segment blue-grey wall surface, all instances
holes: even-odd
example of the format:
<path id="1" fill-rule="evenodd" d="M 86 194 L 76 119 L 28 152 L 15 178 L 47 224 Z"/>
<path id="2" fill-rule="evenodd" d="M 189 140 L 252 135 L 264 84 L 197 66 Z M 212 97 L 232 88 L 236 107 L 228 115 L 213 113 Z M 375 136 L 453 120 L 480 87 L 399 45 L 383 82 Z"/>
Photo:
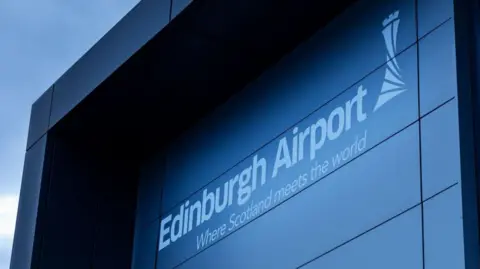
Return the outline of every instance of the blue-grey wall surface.
<path id="1" fill-rule="evenodd" d="M 35 242 L 34 237 L 37 224 L 38 211 L 41 203 L 41 197 L 42 181 L 48 176 L 46 172 L 49 162 L 47 152 L 48 139 L 46 134 L 30 147 L 26 154 L 23 174 L 22 178 L 21 193 L 18 206 L 17 224 L 15 231 L 15 240 L 12 247 L 12 255 L 10 264 L 11 268 L 31 268 L 35 261 Z"/>
<path id="2" fill-rule="evenodd" d="M 460 269 L 465 267 L 463 244 L 462 208 L 453 0 L 385 0 L 379 5 L 377 1 L 363 0 L 356 3 L 235 96 L 181 136 L 175 143 L 145 164 L 142 170 L 138 197 L 133 268 L 143 269 L 200 268 L 364 268 Z"/>

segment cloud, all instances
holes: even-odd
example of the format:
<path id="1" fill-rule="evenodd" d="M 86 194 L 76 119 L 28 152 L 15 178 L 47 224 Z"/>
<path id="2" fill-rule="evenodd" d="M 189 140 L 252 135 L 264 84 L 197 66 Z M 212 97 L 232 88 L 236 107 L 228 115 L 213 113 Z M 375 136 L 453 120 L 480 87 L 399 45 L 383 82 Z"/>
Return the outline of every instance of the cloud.
<path id="1" fill-rule="evenodd" d="M 11 248 L 13 243 L 13 239 L 15 227 L 16 218 L 18 203 L 18 196 L 14 195 L 7 196 L 0 196 L 0 269 L 7 269 L 10 260 L 11 252 Z"/>
<path id="2" fill-rule="evenodd" d="M 0 238 L 0 269 L 8 269 L 11 256 L 11 249 L 13 241 L 11 238 Z"/>
<path id="3" fill-rule="evenodd" d="M 15 226 L 16 218 L 18 203 L 18 196 L 11 195 L 9 196 L 0 196 L 0 238 L 13 238 Z"/>

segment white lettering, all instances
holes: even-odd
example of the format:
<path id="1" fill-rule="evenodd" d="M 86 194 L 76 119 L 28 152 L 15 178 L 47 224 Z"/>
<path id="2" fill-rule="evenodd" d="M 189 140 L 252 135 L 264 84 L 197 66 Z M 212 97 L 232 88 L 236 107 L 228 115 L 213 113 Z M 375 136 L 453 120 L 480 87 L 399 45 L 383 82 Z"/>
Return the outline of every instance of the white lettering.
<path id="1" fill-rule="evenodd" d="M 214 212 L 214 205 L 215 199 L 214 194 L 205 189 L 203 192 L 202 209 L 202 217 L 201 222 L 203 223 L 209 220 L 212 216 Z M 208 207 L 208 212 L 207 210 Z"/>
<path id="2" fill-rule="evenodd" d="M 252 189 L 255 190 L 256 190 L 257 186 L 257 181 L 258 177 L 257 173 L 259 168 L 261 169 L 261 185 L 263 185 L 266 183 L 266 179 L 267 163 L 265 158 L 262 158 L 258 159 L 258 155 L 255 155 L 253 161 L 253 180 Z"/>
<path id="3" fill-rule="evenodd" d="M 285 166 L 285 168 L 289 168 L 291 166 L 290 151 L 289 153 L 287 138 L 286 139 L 285 137 L 280 140 L 279 145 L 277 149 L 276 160 L 275 158 L 274 169 L 272 174 L 272 178 L 274 178 L 277 176 L 278 170 L 280 167 Z"/>
<path id="4" fill-rule="evenodd" d="M 242 171 L 240 175 L 238 193 L 238 197 L 237 202 L 240 206 L 246 203 L 250 198 L 252 190 L 251 191 L 250 183 L 252 167 L 249 167 Z"/>
<path id="5" fill-rule="evenodd" d="M 315 162 L 308 173 L 302 175 L 297 179 L 274 192 L 271 190 L 268 198 L 256 204 L 251 202 L 247 209 L 239 214 L 230 215 L 228 231 L 232 230 L 246 223 L 260 214 L 272 205 L 290 197 L 306 186 L 309 179 L 313 181 L 318 180 L 329 172 L 330 167 L 336 168 L 354 157 L 366 148 L 366 130 L 363 137 L 357 137 L 354 143 L 333 155 L 330 163 L 327 159 L 320 162 L 316 160 L 322 147 L 329 141 L 333 141 L 339 138 L 344 131 L 350 130 L 353 125 L 352 119 L 356 119 L 357 123 L 365 120 L 368 116 L 363 110 L 363 99 L 367 94 L 367 90 L 360 86 L 352 99 L 348 100 L 341 106 L 335 107 L 327 116 L 318 118 L 313 124 L 308 125 L 301 132 L 298 126 L 294 127 L 289 135 L 279 138 L 272 173 L 272 178 L 277 177 L 282 168 L 288 169 L 305 159 L 305 154 L 310 152 L 310 160 L 315 160 Z M 259 186 L 266 184 L 267 178 L 267 160 L 256 155 L 251 160 L 251 164 L 212 191 L 204 188 L 199 199 L 190 204 L 189 200 L 177 208 L 178 212 L 175 216 L 169 215 L 161 221 L 159 246 L 160 250 L 170 245 L 195 228 L 212 219 L 215 214 L 219 214 L 235 202 L 239 207 L 248 203 Z M 227 229 L 226 224 L 214 230 L 207 229 L 197 237 L 197 248 L 203 248 L 225 234 Z"/>
<path id="6" fill-rule="evenodd" d="M 328 122 L 327 136 L 329 140 L 334 140 L 338 138 L 341 134 L 343 132 L 345 120 L 345 115 L 344 111 L 342 107 L 337 107 L 337 108 L 333 110 L 331 114 L 329 115 Z M 335 132 L 334 129 L 334 122 L 335 118 L 338 118 L 338 126 Z"/>
<path id="7" fill-rule="evenodd" d="M 171 231 L 171 241 L 174 242 L 178 240 L 181 237 L 183 233 L 182 234 L 183 228 L 182 230 L 183 224 L 184 206 L 183 204 L 180 208 L 180 212 L 174 218 L 172 222 Z"/>
<path id="8" fill-rule="evenodd" d="M 326 137 L 327 123 L 325 119 L 321 117 L 316 123 L 311 126 L 311 134 L 310 138 L 311 138 L 310 152 L 310 156 L 311 160 L 314 160 L 316 156 L 316 151 L 320 149 L 324 145 Z M 320 138 L 317 142 L 317 129 L 319 128 L 321 129 Z"/>
<path id="9" fill-rule="evenodd" d="M 165 241 L 165 236 L 167 236 L 170 231 L 170 228 L 165 226 L 171 221 L 172 217 L 172 215 L 170 215 L 162 219 L 160 227 L 160 243 L 159 250 L 161 250 L 169 245 L 170 245 L 170 240 L 168 237 Z"/>

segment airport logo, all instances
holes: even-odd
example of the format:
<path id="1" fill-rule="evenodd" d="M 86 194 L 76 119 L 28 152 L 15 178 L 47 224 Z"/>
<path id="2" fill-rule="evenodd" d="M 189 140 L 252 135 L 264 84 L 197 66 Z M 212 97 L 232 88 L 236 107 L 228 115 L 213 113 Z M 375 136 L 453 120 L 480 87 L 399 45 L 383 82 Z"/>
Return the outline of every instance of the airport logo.
<path id="1" fill-rule="evenodd" d="M 367 120 L 370 109 L 366 104 L 368 89 L 360 84 L 353 92 L 339 104 L 328 111 L 323 111 L 310 122 L 305 121 L 300 125 L 293 128 L 277 140 L 276 154 L 266 157 L 259 152 L 249 160 L 244 162 L 243 170 L 239 169 L 236 174 L 231 174 L 216 186 L 207 186 L 196 195 L 189 198 L 173 211 L 162 219 L 160 225 L 159 251 L 168 247 L 198 228 L 215 219 L 216 228 L 208 227 L 201 234 L 195 234 L 197 243 L 196 250 L 202 249 L 237 229 L 280 203 L 293 193 L 313 183 L 327 173 L 328 169 L 335 169 L 366 148 L 367 140 L 367 130 L 356 136 L 353 144 L 349 145 L 331 158 L 324 151 L 326 145 L 334 143 L 344 134 L 351 131 L 354 126 Z M 395 97 L 407 90 L 403 81 L 400 68 L 396 58 L 397 48 L 397 37 L 400 20 L 398 10 L 384 20 L 382 32 L 386 46 L 387 54 L 387 61 L 385 75 L 380 93 L 375 103 L 374 112 Z M 289 177 L 280 177 L 288 170 L 305 162 L 315 163 L 315 167 L 310 174 L 300 173 L 300 177 L 284 188 L 258 191 L 269 185 L 269 181 L 282 180 Z M 228 222 L 218 223 L 226 215 L 225 210 L 230 215 Z M 325 158 L 332 162 L 318 162 Z M 237 208 L 242 210 L 248 208 L 242 212 L 238 212 Z M 230 211 L 231 206 L 236 209 Z M 223 216 L 218 219 L 217 215 Z"/>
<path id="2" fill-rule="evenodd" d="M 387 50 L 386 58 L 387 62 L 387 65 L 385 73 L 385 79 L 382 86 L 381 92 L 374 108 L 375 112 L 386 103 L 395 97 L 407 90 L 402 79 L 401 70 L 396 59 L 397 49 L 397 38 L 400 21 L 399 16 L 399 11 L 396 11 L 383 21 L 383 30 L 382 32 Z"/>

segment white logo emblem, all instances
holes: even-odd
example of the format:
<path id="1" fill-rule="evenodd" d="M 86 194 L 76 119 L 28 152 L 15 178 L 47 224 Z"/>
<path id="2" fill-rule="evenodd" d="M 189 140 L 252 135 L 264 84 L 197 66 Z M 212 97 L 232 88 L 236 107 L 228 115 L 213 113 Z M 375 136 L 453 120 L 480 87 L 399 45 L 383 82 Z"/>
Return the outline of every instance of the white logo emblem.
<path id="1" fill-rule="evenodd" d="M 383 21 L 383 27 L 384 27 L 382 32 L 386 46 L 387 50 L 386 61 L 387 59 L 387 65 L 385 73 L 385 79 L 383 83 L 380 95 L 373 110 L 375 111 L 385 104 L 387 102 L 396 96 L 407 90 L 401 76 L 401 71 L 395 56 L 397 52 L 397 37 L 400 20 L 399 17 L 399 11 L 396 11 Z"/>

